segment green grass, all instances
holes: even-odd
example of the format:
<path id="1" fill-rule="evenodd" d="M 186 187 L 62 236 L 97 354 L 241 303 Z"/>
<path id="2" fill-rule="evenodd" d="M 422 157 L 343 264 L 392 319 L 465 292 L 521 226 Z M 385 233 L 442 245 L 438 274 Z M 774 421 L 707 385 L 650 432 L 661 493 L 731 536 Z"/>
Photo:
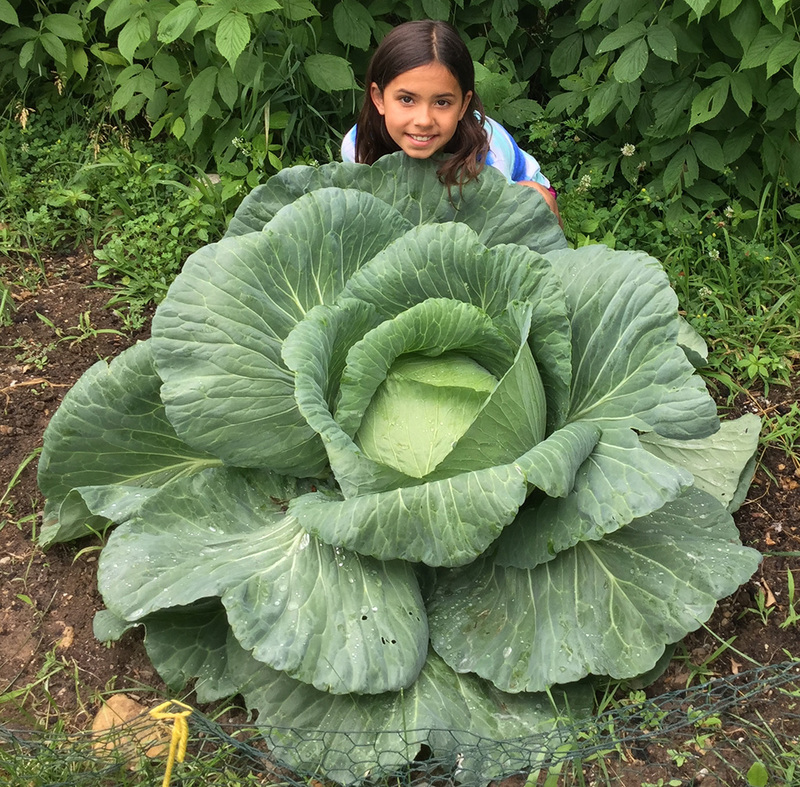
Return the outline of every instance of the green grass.
<path id="1" fill-rule="evenodd" d="M 167 752 L 163 750 L 153 753 L 149 745 L 169 746 L 169 724 L 164 724 L 163 729 L 149 733 L 154 723 L 146 714 L 107 732 L 96 734 L 89 731 L 70 732 L 58 727 L 46 732 L 16 731 L 0 725 L 0 781 L 13 787 L 33 785 L 90 785 L 94 787 L 121 787 L 162 784 L 167 768 Z M 170 784 L 186 787 L 204 787 L 211 784 L 223 787 L 263 784 L 268 765 L 256 761 L 251 752 L 252 747 L 237 747 L 235 739 L 228 736 L 212 738 L 195 727 L 189 741 L 189 747 L 184 761 L 173 764 Z M 142 743 L 132 743 L 131 730 L 140 730 L 143 735 Z M 213 722 L 206 721 L 208 729 L 214 729 Z"/>
<path id="2" fill-rule="evenodd" d="M 21 476 L 25 469 L 32 461 L 36 460 L 41 452 L 41 448 L 36 448 L 23 459 L 6 485 L 0 497 L 0 532 L 9 522 L 14 521 L 18 528 L 21 527 L 23 520 L 13 518 L 14 501 L 10 496 L 11 492 L 18 483 Z M 34 537 L 35 535 L 35 523 L 34 525 Z M 23 519 L 27 520 L 28 516 Z"/>
<path id="3" fill-rule="evenodd" d="M 88 785 L 95 787 L 161 784 L 165 773 L 171 724 L 168 720 L 159 726 L 146 712 L 108 730 L 95 733 L 92 729 L 92 720 L 102 703 L 118 692 L 115 678 L 101 691 L 86 689 L 93 678 L 54 646 L 40 656 L 41 663 L 35 675 L 22 684 L 18 679 L 0 689 L 0 783 L 14 787 L 30 787 Z M 252 726 L 233 726 L 229 735 L 218 725 L 216 719 L 231 711 L 231 706 L 221 705 L 208 716 L 198 714 L 191 722 L 188 751 L 184 763 L 175 763 L 171 784 L 192 787 L 263 784 L 263 772 L 270 768 L 259 751 L 245 742 L 256 734 Z M 161 702 L 153 687 L 133 685 L 129 681 L 125 693 L 149 710 Z M 68 711 L 59 702 L 55 686 L 62 687 L 70 683 L 75 705 Z M 166 748 L 146 754 L 152 743 L 167 743 Z M 131 735 L 141 731 L 140 743 Z"/>
<path id="4" fill-rule="evenodd" d="M 699 776 L 713 774 L 713 784 L 728 787 L 765 787 L 769 785 L 797 785 L 800 781 L 798 762 L 800 747 L 795 732 L 800 721 L 800 686 L 797 661 L 745 673 L 746 680 L 734 687 L 726 688 L 726 678 L 649 699 L 645 693 L 620 684 L 605 693 L 594 722 L 583 729 L 571 760 L 533 771 L 525 787 L 614 787 L 634 785 L 645 787 L 693 784 Z M 759 708 L 770 708 L 768 718 Z"/>

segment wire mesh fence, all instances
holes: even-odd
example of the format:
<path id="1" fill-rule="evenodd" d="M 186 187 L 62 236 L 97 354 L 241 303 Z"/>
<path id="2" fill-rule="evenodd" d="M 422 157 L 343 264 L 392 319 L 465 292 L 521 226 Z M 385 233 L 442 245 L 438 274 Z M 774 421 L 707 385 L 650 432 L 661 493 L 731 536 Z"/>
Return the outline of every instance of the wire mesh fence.
<path id="1" fill-rule="evenodd" d="M 200 785 L 283 784 L 297 787 L 331 782 L 331 772 L 324 762 L 304 760 L 303 752 L 338 747 L 334 761 L 349 760 L 359 783 L 411 787 L 476 787 L 487 783 L 485 773 L 494 773 L 505 785 L 644 785 L 800 785 L 800 685 L 800 661 L 757 668 L 649 698 L 641 691 L 618 692 L 606 700 L 592 717 L 560 726 L 555 734 L 503 741 L 488 740 L 464 731 L 440 730 L 427 732 L 432 746 L 422 745 L 411 762 L 396 765 L 391 755 L 379 774 L 366 771 L 355 735 L 349 748 L 341 743 L 350 739 L 340 732 L 222 723 L 179 703 L 167 703 L 101 733 L 13 729 L 0 723 L 0 782 L 15 787 L 55 787 L 59 785 Z M 408 731 L 397 735 L 416 743 L 420 736 Z"/>

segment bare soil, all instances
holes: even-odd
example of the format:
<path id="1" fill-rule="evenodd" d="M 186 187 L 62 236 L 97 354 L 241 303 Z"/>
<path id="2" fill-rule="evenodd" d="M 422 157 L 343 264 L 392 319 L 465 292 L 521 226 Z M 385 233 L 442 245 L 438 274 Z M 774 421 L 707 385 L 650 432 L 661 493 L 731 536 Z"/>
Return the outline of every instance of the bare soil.
<path id="1" fill-rule="evenodd" d="M 95 586 L 96 541 L 88 539 L 42 551 L 34 544 L 44 502 L 36 484 L 36 457 L 45 427 L 69 387 L 98 359 L 110 359 L 137 340 L 147 338 L 147 327 L 132 336 L 100 331 L 124 329 L 121 321 L 106 305 L 110 292 L 90 287 L 95 277 L 89 252 L 79 251 L 47 260 L 47 284 L 33 293 L 11 286 L 16 309 L 12 325 L 0 327 L 0 616 L 0 695 L 19 694 L 0 708 L 0 719 L 6 726 L 47 727 L 58 717 L 71 730 L 88 729 L 104 692 L 124 689 L 145 703 L 170 696 L 148 661 L 139 635 L 133 631 L 109 648 L 92 637 L 92 618 L 103 605 Z M 717 675 L 735 675 L 756 663 L 770 666 L 800 656 L 800 624 L 783 625 L 791 611 L 786 572 L 794 571 L 800 597 L 800 468 L 776 446 L 764 452 L 747 500 L 735 517 L 744 543 L 769 554 L 752 580 L 720 603 L 707 628 L 689 635 L 665 675 L 647 692 L 654 694 L 674 691 Z M 627 753 L 617 761 L 620 783 L 637 785 L 676 775 L 686 783 L 726 783 L 718 761 L 703 773 L 703 751 L 688 765 L 677 765 L 664 744 Z M 798 399 L 799 379 L 791 387 L 771 387 L 768 399 L 756 391 L 740 397 L 735 406 L 739 410 L 787 412 Z M 776 693 L 759 699 L 750 710 L 776 722 L 794 721 L 784 732 L 789 742 L 798 740 L 800 714 Z M 80 315 L 88 315 L 91 330 L 79 330 Z M 709 658 L 731 637 L 735 650 L 723 647 L 715 659 Z M 735 752 L 727 754 L 735 766 Z"/>
<path id="2" fill-rule="evenodd" d="M 93 545 L 89 538 L 76 545 L 57 545 L 45 552 L 34 545 L 44 501 L 36 485 L 36 452 L 41 448 L 43 431 L 64 395 L 85 370 L 100 359 L 109 359 L 148 334 L 124 335 L 122 321 L 105 306 L 110 297 L 109 290 L 89 288 L 95 277 L 90 255 L 85 250 L 47 260 L 48 285 L 33 293 L 11 287 L 16 309 L 11 326 L 0 326 L 0 495 L 6 492 L 0 512 L 0 694 L 28 686 L 42 677 L 49 693 L 79 729 L 88 726 L 97 707 L 92 701 L 92 694 L 111 688 L 146 685 L 164 691 L 135 634 L 109 649 L 92 636 L 93 613 L 103 607 L 95 584 L 96 552 L 84 549 Z M 28 724 L 53 711 L 41 702 L 42 692 L 34 692 L 3 711 L 3 720 Z M 87 315 L 94 332 L 85 337 L 79 327 L 80 315 Z M 38 314 L 61 331 L 61 337 Z"/>

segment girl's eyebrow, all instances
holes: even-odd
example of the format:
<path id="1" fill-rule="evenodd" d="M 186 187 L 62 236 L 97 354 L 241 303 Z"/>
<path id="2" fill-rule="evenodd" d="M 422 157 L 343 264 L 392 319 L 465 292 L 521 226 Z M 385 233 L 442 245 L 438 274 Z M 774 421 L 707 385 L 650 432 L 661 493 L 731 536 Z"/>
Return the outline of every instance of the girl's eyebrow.
<path id="1" fill-rule="evenodd" d="M 418 97 L 419 94 L 405 88 L 400 87 L 395 89 L 396 94 L 402 93 L 414 98 Z M 443 93 L 437 94 L 433 96 L 434 99 L 449 98 L 455 98 L 456 96 L 453 92 L 444 92 Z"/>

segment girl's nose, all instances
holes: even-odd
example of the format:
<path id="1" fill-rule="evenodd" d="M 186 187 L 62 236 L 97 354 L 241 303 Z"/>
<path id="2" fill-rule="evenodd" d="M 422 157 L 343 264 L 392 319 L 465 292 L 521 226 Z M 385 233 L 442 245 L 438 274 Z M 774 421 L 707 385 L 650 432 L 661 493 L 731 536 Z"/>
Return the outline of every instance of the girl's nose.
<path id="1" fill-rule="evenodd" d="M 431 116 L 430 109 L 425 106 L 421 106 L 418 111 L 415 115 L 415 122 L 417 126 L 424 127 L 429 127 L 431 124 Z"/>

